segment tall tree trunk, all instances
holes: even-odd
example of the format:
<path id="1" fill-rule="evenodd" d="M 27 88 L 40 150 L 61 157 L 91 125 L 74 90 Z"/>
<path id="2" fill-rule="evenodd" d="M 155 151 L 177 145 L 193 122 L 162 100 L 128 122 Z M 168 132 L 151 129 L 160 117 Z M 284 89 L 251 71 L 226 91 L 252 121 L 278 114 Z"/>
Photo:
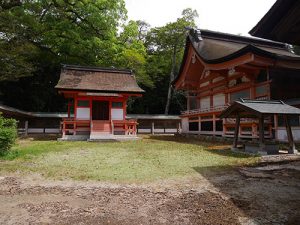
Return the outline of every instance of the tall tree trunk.
<path id="1" fill-rule="evenodd" d="M 170 80 L 169 84 L 167 100 L 165 108 L 165 115 L 168 115 L 170 106 L 171 99 L 172 97 L 172 86 L 171 82 L 175 79 L 174 78 L 176 63 L 176 56 L 177 46 L 175 45 L 173 49 L 172 62 L 172 64 L 170 76 Z"/>

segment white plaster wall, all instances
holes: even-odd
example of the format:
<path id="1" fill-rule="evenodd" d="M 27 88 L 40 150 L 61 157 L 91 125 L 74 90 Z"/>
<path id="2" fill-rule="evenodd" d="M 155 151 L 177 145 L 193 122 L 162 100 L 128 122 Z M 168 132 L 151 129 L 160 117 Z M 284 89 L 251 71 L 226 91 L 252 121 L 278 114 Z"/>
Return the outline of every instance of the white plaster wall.
<path id="1" fill-rule="evenodd" d="M 204 97 L 206 98 L 201 98 L 200 101 L 200 109 L 206 109 L 210 108 L 210 97 Z"/>
<path id="2" fill-rule="evenodd" d="M 80 120 L 89 120 L 90 118 L 90 108 L 77 108 L 76 118 Z"/>
<path id="3" fill-rule="evenodd" d="M 44 129 L 42 128 L 28 128 L 28 133 L 32 134 L 35 133 L 44 133 Z"/>
<path id="4" fill-rule="evenodd" d="M 123 109 L 111 109 L 111 114 L 112 120 L 123 120 L 123 118 L 124 114 Z"/>
<path id="5" fill-rule="evenodd" d="M 138 133 L 151 133 L 151 129 L 146 129 L 140 128 L 142 129 L 138 129 Z"/>
<path id="6" fill-rule="evenodd" d="M 214 95 L 213 98 L 213 105 L 216 106 L 220 106 L 225 105 L 225 94 L 216 94 L 218 95 Z"/>
<path id="7" fill-rule="evenodd" d="M 278 140 L 282 141 L 286 141 L 288 140 L 287 135 L 286 129 L 283 127 L 279 127 L 278 130 Z M 300 127 L 292 127 L 292 131 L 294 140 L 299 142 L 300 140 Z"/>
<path id="8" fill-rule="evenodd" d="M 182 133 L 188 133 L 189 131 L 189 123 L 188 118 L 182 118 L 181 121 L 182 129 Z"/>

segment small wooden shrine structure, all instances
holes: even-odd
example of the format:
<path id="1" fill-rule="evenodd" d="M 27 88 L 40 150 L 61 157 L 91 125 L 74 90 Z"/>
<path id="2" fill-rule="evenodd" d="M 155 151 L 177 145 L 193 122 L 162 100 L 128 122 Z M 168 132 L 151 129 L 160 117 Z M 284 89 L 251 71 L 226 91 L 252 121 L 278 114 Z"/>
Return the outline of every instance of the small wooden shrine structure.
<path id="1" fill-rule="evenodd" d="M 258 119 L 259 123 L 259 133 L 258 131 L 259 139 L 259 149 L 262 151 L 268 152 L 269 149 L 266 144 L 264 139 L 265 127 L 265 119 L 274 115 L 283 116 L 286 128 L 288 140 L 289 148 L 288 153 L 292 154 L 297 153 L 295 146 L 294 140 L 290 123 L 289 116 L 294 115 L 300 116 L 300 109 L 292 106 L 288 105 L 281 101 L 259 100 L 246 100 L 242 99 L 235 102 L 220 114 L 220 118 L 235 118 L 236 123 L 235 126 L 233 149 L 237 149 L 238 142 L 240 123 L 240 118 L 254 118 Z"/>
<path id="2" fill-rule="evenodd" d="M 68 105 L 68 117 L 62 121 L 62 140 L 68 140 L 73 139 L 77 140 L 114 139 L 134 138 L 136 135 L 136 128 L 137 124 L 136 120 L 126 120 L 126 104 L 129 97 L 134 96 L 142 96 L 143 90 L 138 86 L 134 74 L 129 70 L 122 70 L 111 68 L 88 67 L 68 65 L 62 67 L 60 78 L 55 88 L 69 100 Z"/>

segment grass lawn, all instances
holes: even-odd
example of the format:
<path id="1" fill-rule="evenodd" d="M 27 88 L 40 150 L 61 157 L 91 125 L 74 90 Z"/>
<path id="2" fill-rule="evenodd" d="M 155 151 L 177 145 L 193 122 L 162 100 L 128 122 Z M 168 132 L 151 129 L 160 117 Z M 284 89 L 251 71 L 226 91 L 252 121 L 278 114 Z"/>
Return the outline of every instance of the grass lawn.
<path id="1" fill-rule="evenodd" d="M 186 176 L 191 176 L 197 174 L 195 168 L 204 170 L 221 169 L 225 169 L 229 167 L 255 163 L 258 158 L 231 152 L 228 147 L 217 143 L 206 143 L 195 140 L 182 137 L 157 137 L 145 136 L 142 140 L 123 142 L 59 142 L 51 140 L 19 140 L 17 144 L 8 155 L 0 158 L 0 174 L 6 174 L 7 172 L 34 173 L 38 173 L 46 177 L 57 179 L 92 180 L 132 183 L 133 182 L 146 182 L 169 178 L 174 178 Z"/>

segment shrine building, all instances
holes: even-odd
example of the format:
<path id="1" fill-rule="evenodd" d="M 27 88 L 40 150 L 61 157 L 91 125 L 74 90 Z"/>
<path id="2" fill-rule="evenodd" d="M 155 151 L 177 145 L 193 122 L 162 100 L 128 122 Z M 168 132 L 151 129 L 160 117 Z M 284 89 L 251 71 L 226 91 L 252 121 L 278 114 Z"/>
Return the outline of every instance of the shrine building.
<path id="1" fill-rule="evenodd" d="M 62 140 L 76 140 L 129 139 L 135 139 L 137 131 L 137 124 L 136 120 L 130 119 L 126 119 L 126 115 L 127 101 L 129 97 L 140 97 L 144 91 L 137 84 L 134 74 L 129 70 L 122 70 L 111 68 L 88 67 L 68 65 L 62 67 L 60 78 L 55 88 L 68 100 L 68 117 L 63 119 L 62 124 Z"/>
<path id="2" fill-rule="evenodd" d="M 198 30 L 190 29 L 186 42 L 185 50 L 179 74 L 173 82 L 174 89 L 183 91 L 187 99 L 187 109 L 181 113 L 182 129 L 182 133 L 191 134 L 198 134 L 229 137 L 233 137 L 235 128 L 235 119 L 230 118 L 220 119 L 219 116 L 221 112 L 234 102 L 241 99 L 258 100 L 279 100 L 283 101 L 287 104 L 300 107 L 300 56 L 293 53 L 290 46 L 284 43 L 267 40 L 259 38 L 241 36 L 205 30 Z M 271 138 L 277 140 L 287 140 L 287 135 L 286 130 L 282 116 L 276 114 L 264 118 L 264 134 L 265 138 Z M 240 122 L 239 137 L 244 138 L 258 138 L 258 119 L 244 118 Z M 289 119 L 291 124 L 295 140 L 300 142 L 300 132 L 299 115 L 289 115 Z"/>

